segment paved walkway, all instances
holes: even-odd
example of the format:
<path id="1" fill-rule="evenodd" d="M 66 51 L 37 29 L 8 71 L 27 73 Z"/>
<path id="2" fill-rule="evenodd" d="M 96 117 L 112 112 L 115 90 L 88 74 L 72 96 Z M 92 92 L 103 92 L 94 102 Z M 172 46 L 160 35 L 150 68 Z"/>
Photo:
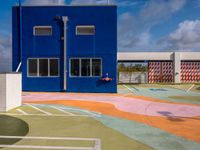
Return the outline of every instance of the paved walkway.
<path id="1" fill-rule="evenodd" d="M 191 105 L 174 103 L 161 102 L 157 100 L 149 99 L 145 97 L 126 96 L 115 94 L 92 94 L 70 93 L 24 93 L 23 100 L 24 102 L 29 103 L 52 104 L 61 104 L 66 106 L 70 106 L 77 107 L 84 109 L 101 113 L 105 115 L 122 118 L 134 121 L 154 127 L 175 135 L 198 142 L 200 143 L 200 132 L 199 128 L 200 124 L 200 106 Z"/>
<path id="2" fill-rule="evenodd" d="M 114 94 L 112 95 L 108 94 L 73 94 L 53 93 L 40 93 L 36 94 L 32 94 L 24 96 L 23 99 L 25 102 L 38 100 L 36 101 L 44 101 L 49 100 L 47 101 L 60 100 L 75 100 L 93 102 L 98 102 L 111 104 L 113 105 L 119 110 L 126 112 L 134 113 L 143 115 L 152 116 L 164 116 L 185 117 L 189 117 L 200 116 L 200 106 L 194 106 L 182 104 L 172 104 L 160 102 L 147 101 L 147 100 L 131 97 L 127 97 Z"/>

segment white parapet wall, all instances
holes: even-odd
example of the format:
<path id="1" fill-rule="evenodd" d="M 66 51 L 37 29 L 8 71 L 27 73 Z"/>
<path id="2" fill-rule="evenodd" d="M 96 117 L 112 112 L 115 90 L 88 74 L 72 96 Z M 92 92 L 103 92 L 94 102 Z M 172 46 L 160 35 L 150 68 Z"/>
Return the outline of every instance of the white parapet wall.
<path id="1" fill-rule="evenodd" d="M 0 73 L 0 111 L 7 111 L 16 107 L 20 106 L 22 103 L 22 77 L 21 73 Z"/>

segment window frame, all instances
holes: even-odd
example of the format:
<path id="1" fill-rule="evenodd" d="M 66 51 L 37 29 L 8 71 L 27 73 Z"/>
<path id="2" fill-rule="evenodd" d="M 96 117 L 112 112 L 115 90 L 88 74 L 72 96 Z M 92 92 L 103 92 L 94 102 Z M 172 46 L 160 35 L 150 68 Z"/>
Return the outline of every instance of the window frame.
<path id="1" fill-rule="evenodd" d="M 30 78 L 55 78 L 60 77 L 60 58 L 56 58 L 52 57 L 53 58 L 28 58 L 27 61 L 27 77 Z M 42 59 L 47 59 L 48 61 L 48 76 L 40 76 L 39 73 L 39 60 Z M 50 76 L 50 60 L 52 59 L 57 59 L 58 61 L 58 76 Z M 37 61 L 37 76 L 30 76 L 29 73 L 29 59 L 36 59 Z"/>
<path id="2" fill-rule="evenodd" d="M 89 57 L 71 57 L 73 58 L 69 58 L 69 77 L 72 78 L 91 78 L 102 77 L 102 72 L 103 68 L 102 63 L 102 58 L 98 57 L 91 58 Z M 82 59 L 89 59 L 90 61 L 90 76 L 83 76 L 81 75 L 81 71 L 82 63 L 81 65 Z M 101 65 L 100 75 L 98 76 L 92 76 L 92 59 L 100 59 L 101 63 L 100 65 Z M 78 59 L 79 61 L 79 76 L 72 76 L 71 73 L 71 60 L 74 59 Z"/>
<path id="3" fill-rule="evenodd" d="M 95 35 L 96 33 L 96 29 L 95 25 L 76 25 L 76 35 Z M 80 27 L 85 28 L 89 28 L 90 27 L 94 28 L 94 33 L 78 33 L 78 28 Z"/>
<path id="4" fill-rule="evenodd" d="M 101 64 L 100 62 L 101 67 L 100 65 L 101 68 L 100 71 L 100 76 L 94 76 L 92 75 L 93 73 L 93 64 L 92 60 L 95 59 L 100 59 L 98 58 L 92 58 L 91 61 L 91 65 L 92 63 L 91 68 L 91 72 L 92 77 L 102 77 L 102 66 L 103 68 L 102 63 L 102 57 L 100 60 Z"/>
<path id="5" fill-rule="evenodd" d="M 33 26 L 33 35 L 36 36 L 52 36 L 53 34 L 53 29 L 51 25 L 47 26 Z M 47 35 L 43 34 L 39 35 L 36 34 L 36 29 L 39 28 L 50 28 L 51 29 L 51 33 Z"/>
<path id="6" fill-rule="evenodd" d="M 69 77 L 74 77 L 80 77 L 81 73 L 80 70 L 81 72 L 81 66 L 80 68 L 81 64 L 81 60 L 78 58 L 70 58 L 69 61 Z M 71 74 L 71 60 L 74 59 L 79 60 L 79 75 L 77 76 L 73 75 L 73 76 Z"/>

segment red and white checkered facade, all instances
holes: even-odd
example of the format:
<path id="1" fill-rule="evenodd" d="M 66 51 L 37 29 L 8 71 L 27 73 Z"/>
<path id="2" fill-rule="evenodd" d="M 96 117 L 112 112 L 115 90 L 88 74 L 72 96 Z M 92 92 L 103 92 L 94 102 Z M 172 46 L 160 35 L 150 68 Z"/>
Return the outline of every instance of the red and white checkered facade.
<path id="1" fill-rule="evenodd" d="M 148 67 L 148 82 L 151 83 L 168 82 L 173 82 L 174 78 L 173 80 L 173 62 L 149 62 Z"/>
<path id="2" fill-rule="evenodd" d="M 181 62 L 181 82 L 187 82 L 185 83 L 192 82 L 199 82 L 200 80 L 200 62 L 194 62 L 185 61 Z"/>

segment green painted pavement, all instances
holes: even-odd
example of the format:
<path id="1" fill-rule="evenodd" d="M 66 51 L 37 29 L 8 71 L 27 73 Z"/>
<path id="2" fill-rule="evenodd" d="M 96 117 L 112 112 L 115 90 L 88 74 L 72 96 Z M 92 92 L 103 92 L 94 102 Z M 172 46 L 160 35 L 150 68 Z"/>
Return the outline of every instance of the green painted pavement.
<path id="1" fill-rule="evenodd" d="M 133 85 L 125 85 L 131 89 L 132 93 L 140 96 L 144 96 L 148 97 L 157 98 L 163 100 L 165 100 L 173 102 L 181 102 L 191 104 L 200 104 L 200 93 L 196 92 L 189 91 L 191 92 L 186 92 L 183 90 L 175 89 L 175 88 L 157 87 L 141 87 Z M 175 97 L 173 96 L 177 96 L 186 97 L 183 99 L 173 98 Z M 159 89 L 161 89 L 164 91 L 159 91 Z M 191 97 L 193 98 L 191 101 Z"/>
<path id="2" fill-rule="evenodd" d="M 95 119 L 101 122 L 105 125 L 120 132 L 129 137 L 152 147 L 159 150 L 199 150 L 200 144 L 187 139 L 170 134 L 160 129 L 149 126 L 143 124 L 128 120 L 115 117 L 108 116 L 104 115 L 101 115 L 101 117 L 96 117 L 94 116 Z M 76 108 L 74 107 L 58 106 L 63 109 L 68 108 Z M 82 113 L 81 111 L 78 113 Z"/>

